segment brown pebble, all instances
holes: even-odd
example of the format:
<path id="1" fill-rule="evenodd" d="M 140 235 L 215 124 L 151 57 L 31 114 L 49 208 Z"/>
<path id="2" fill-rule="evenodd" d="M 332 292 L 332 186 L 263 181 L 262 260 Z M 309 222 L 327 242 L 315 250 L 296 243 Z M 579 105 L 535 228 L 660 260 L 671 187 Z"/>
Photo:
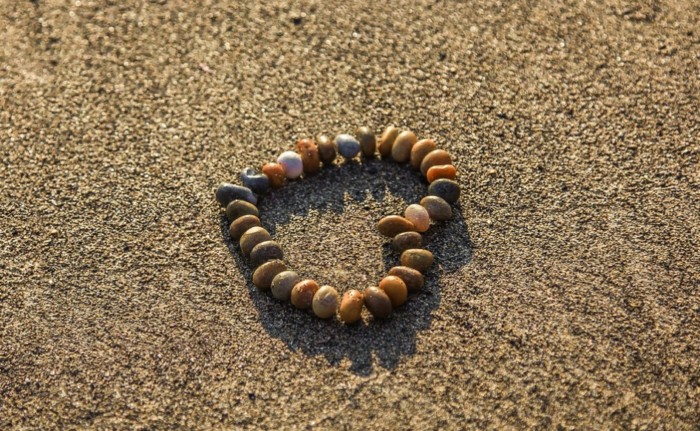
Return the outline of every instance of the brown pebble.
<path id="1" fill-rule="evenodd" d="M 383 291 L 377 287 L 372 286 L 364 290 L 364 303 L 369 312 L 376 318 L 383 319 L 390 316 L 392 309 L 392 304 L 388 295 Z"/>
<path id="2" fill-rule="evenodd" d="M 280 273 L 286 270 L 286 265 L 280 260 L 273 260 L 265 263 L 259 267 L 254 271 L 252 279 L 253 283 L 258 289 L 265 290 L 269 290 L 273 279 Z"/>
<path id="3" fill-rule="evenodd" d="M 361 313 L 364 302 L 364 295 L 358 291 L 353 289 L 345 292 L 340 303 L 339 312 L 339 317 L 341 321 L 347 324 L 355 323 L 361 319 Z"/>
<path id="4" fill-rule="evenodd" d="M 408 249 L 416 248 L 420 248 L 423 242 L 422 237 L 418 232 L 410 231 L 408 232 L 404 232 L 397 235 L 393 238 L 392 243 L 393 248 L 400 253 Z"/>
<path id="5" fill-rule="evenodd" d="M 250 256 L 251 266 L 256 267 L 267 261 L 277 259 L 283 259 L 283 251 L 277 242 L 270 240 L 268 241 L 264 241 L 258 244 L 251 250 Z"/>
<path id="6" fill-rule="evenodd" d="M 377 227 L 380 233 L 384 235 L 389 237 L 393 237 L 400 233 L 410 231 L 416 231 L 415 226 L 408 220 L 403 217 L 396 215 L 392 215 L 383 218 L 378 222 Z"/>
<path id="7" fill-rule="evenodd" d="M 271 293 L 276 298 L 283 301 L 287 301 L 290 299 L 291 291 L 296 284 L 302 280 L 297 273 L 293 271 L 283 271 L 275 276 L 271 284 Z"/>
<path id="8" fill-rule="evenodd" d="M 322 319 L 326 319 L 335 315 L 338 309 L 339 301 L 339 295 L 336 289 L 332 286 L 324 285 L 319 288 L 314 295 L 312 302 L 312 310 L 316 316 Z"/>
<path id="9" fill-rule="evenodd" d="M 286 179 L 284 168 L 281 164 L 273 162 L 265 164 L 262 168 L 262 172 L 269 177 L 270 185 L 274 188 L 279 188 L 285 185 Z"/>
<path id="10" fill-rule="evenodd" d="M 356 137 L 360 144 L 362 153 L 366 157 L 370 157 L 374 155 L 376 151 L 376 138 L 374 134 L 368 127 L 360 127 L 356 132 Z"/>
<path id="11" fill-rule="evenodd" d="M 405 251 L 401 254 L 400 261 L 401 265 L 411 268 L 423 273 L 433 264 L 434 259 L 432 254 L 430 251 L 423 249 L 410 249 Z"/>
<path id="12" fill-rule="evenodd" d="M 229 203 L 226 208 L 226 216 L 231 223 L 240 217 L 247 215 L 251 215 L 259 217 L 259 212 L 256 206 L 244 200 L 238 200 L 238 199 Z"/>
<path id="13" fill-rule="evenodd" d="M 257 216 L 253 215 L 243 215 L 235 220 L 231 225 L 229 229 L 230 237 L 236 240 L 240 239 L 243 234 L 249 229 L 256 226 L 262 226 L 260 220 Z"/>
<path id="14" fill-rule="evenodd" d="M 379 288 L 385 292 L 391 301 L 393 308 L 396 308 L 403 304 L 407 299 L 408 291 L 406 285 L 402 279 L 396 276 L 389 275 L 382 279 L 379 284 Z"/>
<path id="15" fill-rule="evenodd" d="M 380 138 L 379 143 L 379 151 L 382 157 L 388 157 L 391 155 L 392 149 L 393 144 L 399 133 L 399 130 L 393 126 L 388 126 L 385 130 Z"/>
<path id="16" fill-rule="evenodd" d="M 439 179 L 448 179 L 455 180 L 457 172 L 453 165 L 437 165 L 429 168 L 427 172 L 426 177 L 429 183 L 431 183 Z"/>
<path id="17" fill-rule="evenodd" d="M 326 165 L 332 164 L 336 157 L 336 149 L 334 141 L 329 137 L 325 135 L 319 135 L 317 138 L 317 146 L 319 154 L 320 160 Z"/>
<path id="18" fill-rule="evenodd" d="M 425 177 L 427 174 L 427 170 L 434 166 L 445 165 L 452 164 L 452 159 L 448 152 L 444 150 L 439 149 L 429 152 L 423 159 L 420 165 L 421 172 Z"/>
<path id="19" fill-rule="evenodd" d="M 395 161 L 400 163 L 404 163 L 409 161 L 412 148 L 416 142 L 417 138 L 415 134 L 411 131 L 404 131 L 398 135 L 392 146 L 391 155 Z"/>
<path id="20" fill-rule="evenodd" d="M 431 219 L 435 221 L 441 221 L 448 220 L 452 218 L 452 210 L 450 204 L 439 196 L 426 196 L 420 200 L 420 205 L 426 209 Z"/>
<path id="21" fill-rule="evenodd" d="M 436 143 L 431 139 L 424 139 L 419 141 L 412 147 L 410 155 L 410 162 L 411 166 L 415 168 L 419 168 L 422 161 L 426 155 L 436 149 Z"/>
<path id="22" fill-rule="evenodd" d="M 390 269 L 388 273 L 390 275 L 396 276 L 402 279 L 406 285 L 409 293 L 413 293 L 420 290 L 424 285 L 424 278 L 422 274 L 418 271 L 412 268 L 404 266 L 397 266 Z"/>
<path id="23" fill-rule="evenodd" d="M 408 220 L 413 223 L 417 232 L 425 232 L 429 229 L 431 220 L 427 211 L 424 207 L 418 204 L 410 204 L 404 212 L 404 217 Z"/>
<path id="24" fill-rule="evenodd" d="M 255 246 L 262 242 L 271 240 L 271 237 L 268 231 L 258 225 L 249 229 L 241 236 L 240 241 L 240 247 L 242 252 L 244 256 L 249 257 L 252 250 Z"/>
<path id="25" fill-rule="evenodd" d="M 291 294 L 291 302 L 297 309 L 307 309 L 311 307 L 313 302 L 313 298 L 315 294 L 319 289 L 319 285 L 313 280 L 306 279 L 296 284 L 293 288 Z"/>
<path id="26" fill-rule="evenodd" d="M 297 152 L 301 155 L 304 173 L 309 174 L 317 173 L 320 169 L 320 159 L 318 147 L 311 139 L 305 138 L 298 141 L 296 145 Z"/>

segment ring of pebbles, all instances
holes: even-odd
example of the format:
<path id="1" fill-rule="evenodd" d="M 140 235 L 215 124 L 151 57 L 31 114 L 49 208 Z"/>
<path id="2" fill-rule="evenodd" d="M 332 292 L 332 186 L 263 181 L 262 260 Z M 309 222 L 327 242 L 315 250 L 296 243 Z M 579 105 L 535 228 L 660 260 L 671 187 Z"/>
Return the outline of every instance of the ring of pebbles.
<path id="1" fill-rule="evenodd" d="M 432 139 L 419 140 L 411 130 L 401 131 L 390 125 L 379 138 L 367 127 L 360 127 L 354 135 L 340 134 L 333 140 L 323 134 L 315 139 L 302 139 L 297 142 L 295 151 L 285 151 L 273 162 L 265 164 L 259 172 L 250 167 L 242 169 L 240 178 L 243 185 L 221 184 L 216 191 L 216 199 L 223 208 L 230 223 L 230 239 L 239 241 L 241 251 L 254 269 L 252 280 L 257 289 L 270 292 L 277 300 L 288 301 L 298 309 L 311 309 L 316 316 L 325 319 L 336 316 L 347 325 L 360 321 L 363 306 L 377 319 L 389 318 L 393 309 L 399 307 L 407 300 L 408 296 L 421 290 L 424 284 L 424 274 L 434 262 L 433 253 L 423 248 L 423 235 L 433 223 L 452 219 L 451 204 L 458 201 L 461 189 L 455 180 L 457 173 L 449 153 L 438 148 Z M 327 285 L 321 286 L 314 280 L 304 279 L 286 266 L 282 249 L 262 226 L 257 205 L 258 195 L 266 193 L 272 188 L 283 187 L 287 181 L 319 172 L 321 167 L 333 164 L 338 154 L 349 161 L 361 154 L 370 158 L 378 151 L 383 158 L 390 158 L 399 163 L 409 163 L 429 181 L 428 194 L 417 204 L 408 205 L 403 214 L 386 216 L 378 222 L 377 229 L 383 235 L 391 238 L 392 247 L 400 254 L 400 266 L 393 267 L 378 284 L 360 291 L 353 289 L 346 291 L 341 298 L 336 288 Z"/>

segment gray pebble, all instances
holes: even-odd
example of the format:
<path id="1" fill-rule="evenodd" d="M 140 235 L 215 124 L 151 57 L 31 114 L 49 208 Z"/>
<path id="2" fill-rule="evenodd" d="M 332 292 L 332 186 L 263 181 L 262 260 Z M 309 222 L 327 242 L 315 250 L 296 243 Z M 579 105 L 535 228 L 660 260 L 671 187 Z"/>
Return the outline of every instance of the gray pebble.
<path id="1" fill-rule="evenodd" d="M 300 275 L 293 271 L 285 271 L 276 275 L 272 281 L 271 290 L 272 295 L 277 299 L 284 301 L 290 301 L 291 292 L 294 286 L 301 281 Z"/>
<path id="2" fill-rule="evenodd" d="M 352 159 L 358 155 L 360 151 L 360 144 L 353 136 L 346 134 L 341 134 L 336 136 L 335 143 L 338 149 L 338 153 L 348 160 Z"/>
<path id="3" fill-rule="evenodd" d="M 452 180 L 447 179 L 439 179 L 430 184 L 428 191 L 430 195 L 436 196 L 440 197 L 449 203 L 457 202 L 460 196 L 460 188 L 458 183 Z"/>
<path id="4" fill-rule="evenodd" d="M 267 175 L 260 173 L 256 171 L 252 168 L 248 167 L 243 169 L 240 175 L 241 181 L 245 187 L 247 187 L 255 193 L 261 194 L 267 192 L 270 188 L 270 181 Z"/>
<path id="5" fill-rule="evenodd" d="M 236 199 L 241 199 L 249 202 L 253 204 L 257 204 L 257 198 L 249 188 L 228 183 L 222 183 L 217 189 L 215 195 L 216 195 L 216 199 L 222 207 L 226 207 L 230 202 Z"/>

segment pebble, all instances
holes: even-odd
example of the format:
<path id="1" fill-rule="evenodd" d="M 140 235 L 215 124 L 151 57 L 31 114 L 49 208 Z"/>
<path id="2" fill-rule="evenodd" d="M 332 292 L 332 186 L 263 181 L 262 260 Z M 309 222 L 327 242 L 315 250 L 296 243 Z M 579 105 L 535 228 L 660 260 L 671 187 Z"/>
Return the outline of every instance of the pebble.
<path id="1" fill-rule="evenodd" d="M 429 195 L 437 196 L 443 198 L 446 202 L 451 203 L 457 202 L 460 196 L 460 188 L 458 183 L 452 180 L 446 179 L 438 179 L 430 184 L 428 191 Z"/>
<path id="2" fill-rule="evenodd" d="M 416 231 L 415 227 L 412 222 L 403 217 L 396 215 L 392 215 L 383 218 L 378 222 L 377 227 L 380 233 L 384 235 L 389 237 L 393 237 L 400 233 L 410 231 Z"/>
<path id="3" fill-rule="evenodd" d="M 448 220 L 452 218 L 452 210 L 448 202 L 440 197 L 436 196 L 426 196 L 420 200 L 420 205 L 426 209 L 431 219 L 435 221 L 441 221 Z"/>
<path id="4" fill-rule="evenodd" d="M 390 275 L 396 276 L 402 279 L 406 285 L 409 293 L 413 293 L 420 290 L 424 285 L 424 278 L 422 274 L 418 271 L 412 268 L 404 266 L 397 266 L 390 269 L 388 273 Z"/>
<path id="5" fill-rule="evenodd" d="M 285 176 L 289 179 L 295 179 L 301 176 L 303 172 L 303 164 L 301 156 L 297 153 L 293 151 L 285 151 L 278 157 L 277 162 L 283 167 L 285 172 Z"/>
<path id="6" fill-rule="evenodd" d="M 426 176 L 428 169 L 434 166 L 452 164 L 452 160 L 450 154 L 444 150 L 439 149 L 429 152 L 423 159 L 420 165 L 420 168 L 422 175 Z"/>
<path id="7" fill-rule="evenodd" d="M 426 174 L 426 177 L 429 183 L 431 183 L 438 179 L 444 178 L 447 179 L 455 179 L 457 172 L 453 165 L 437 165 L 429 168 Z"/>
<path id="8" fill-rule="evenodd" d="M 268 231 L 261 227 L 257 226 L 249 229 L 241 236 L 240 241 L 240 247 L 242 252 L 244 256 L 249 257 L 252 250 L 255 246 L 262 242 L 271 240 L 271 237 Z"/>
<path id="9" fill-rule="evenodd" d="M 256 269 L 253 274 L 252 280 L 254 285 L 261 290 L 269 290 L 273 280 L 278 274 L 286 270 L 286 265 L 280 260 L 273 260 L 265 263 Z"/>
<path id="10" fill-rule="evenodd" d="M 257 216 L 253 215 L 245 215 L 238 218 L 233 222 L 229 228 L 230 237 L 236 240 L 240 239 L 243 234 L 248 230 L 253 227 L 258 226 L 262 226 L 260 220 Z"/>
<path id="11" fill-rule="evenodd" d="M 249 188 L 228 183 L 222 183 L 217 189 L 215 195 L 217 200 L 221 206 L 225 208 L 230 202 L 236 199 L 239 199 L 247 201 L 253 204 L 257 204 L 257 198 Z"/>
<path id="12" fill-rule="evenodd" d="M 336 148 L 334 143 L 328 136 L 324 135 L 319 135 L 317 138 L 319 156 L 324 165 L 328 165 L 332 164 L 336 157 Z"/>
<path id="13" fill-rule="evenodd" d="M 396 308 L 403 304 L 407 299 L 408 291 L 406 285 L 400 277 L 389 275 L 382 279 L 379 284 L 379 288 L 386 293 L 390 300 L 393 308 Z"/>
<path id="14" fill-rule="evenodd" d="M 352 289 L 345 292 L 340 303 L 339 310 L 339 319 L 346 324 L 351 324 L 360 320 L 362 308 L 364 304 L 364 295 L 356 290 Z"/>
<path id="15" fill-rule="evenodd" d="M 306 279 L 296 284 L 293 288 L 290 296 L 291 302 L 297 309 L 309 309 L 312 305 L 315 294 L 319 289 L 319 285 L 313 280 Z"/>
<path id="16" fill-rule="evenodd" d="M 321 162 L 318 149 L 315 143 L 311 139 L 305 138 L 298 141 L 296 145 L 297 151 L 301 156 L 304 173 L 310 174 L 317 173 L 320 169 L 320 164 Z"/>
<path id="17" fill-rule="evenodd" d="M 410 157 L 410 162 L 411 166 L 417 169 L 419 168 L 422 161 L 426 155 L 436 149 L 436 143 L 431 139 L 424 139 L 419 141 L 415 144 L 411 150 Z"/>
<path id="18" fill-rule="evenodd" d="M 284 168 L 281 164 L 272 162 L 265 164 L 262 168 L 262 172 L 269 177 L 270 185 L 274 188 L 278 188 L 283 187 L 286 181 L 286 177 Z"/>
<path id="19" fill-rule="evenodd" d="M 370 157 L 374 155 L 376 151 L 376 138 L 373 132 L 367 127 L 360 127 L 356 132 L 357 138 L 360 144 L 362 153 L 365 157 Z"/>
<path id="20" fill-rule="evenodd" d="M 388 295 L 383 291 L 377 287 L 372 286 L 364 290 L 364 303 L 369 312 L 376 318 L 382 319 L 390 316 L 392 309 L 392 304 Z"/>
<path id="21" fill-rule="evenodd" d="M 233 222 L 240 217 L 247 215 L 251 215 L 259 217 L 259 212 L 256 206 L 246 201 L 237 199 L 229 203 L 226 208 L 226 215 L 229 221 Z"/>
<path id="22" fill-rule="evenodd" d="M 412 268 L 422 273 L 423 273 L 433 264 L 434 260 L 432 253 L 430 251 L 423 249 L 410 249 L 405 251 L 401 254 L 400 261 L 401 265 L 407 267 Z"/>
<path id="23" fill-rule="evenodd" d="M 249 167 L 242 170 L 240 176 L 241 181 L 245 187 L 248 187 L 252 191 L 259 194 L 267 192 L 270 188 L 270 181 L 267 175 L 263 173 L 259 173 L 252 168 Z"/>
<path id="24" fill-rule="evenodd" d="M 253 267 L 257 267 L 265 262 L 276 259 L 283 260 L 283 252 L 278 243 L 272 240 L 268 240 L 258 244 L 251 250 L 250 257 L 251 263 Z"/>
<path id="25" fill-rule="evenodd" d="M 348 134 L 341 134 L 336 136 L 335 143 L 338 149 L 338 153 L 342 156 L 347 160 L 349 160 L 357 156 L 360 151 L 360 143 L 352 136 Z"/>
<path id="26" fill-rule="evenodd" d="M 273 278 L 271 285 L 271 292 L 274 297 L 282 301 L 288 301 L 290 298 L 291 292 L 293 288 L 301 279 L 297 273 L 293 271 L 282 271 Z"/>
<path id="27" fill-rule="evenodd" d="M 408 249 L 421 247 L 423 242 L 422 237 L 419 233 L 412 231 L 404 232 L 397 235 L 393 238 L 392 243 L 393 248 L 400 253 Z"/>
<path id="28" fill-rule="evenodd" d="M 317 290 L 313 297 L 312 306 L 313 311 L 316 316 L 322 319 L 326 319 L 335 315 L 338 309 L 339 301 L 339 295 L 336 289 L 332 286 L 324 285 Z"/>
<path id="29" fill-rule="evenodd" d="M 413 224 L 417 232 L 425 232 L 429 229 L 430 225 L 430 217 L 428 211 L 422 206 L 418 204 L 411 204 L 406 208 L 404 213 L 404 217 Z"/>
<path id="30" fill-rule="evenodd" d="M 394 142 L 392 146 L 391 155 L 393 159 L 397 162 L 402 163 L 408 162 L 410 158 L 412 148 L 417 143 L 417 138 L 415 134 L 411 131 L 404 131 L 398 135 Z"/>
<path id="31" fill-rule="evenodd" d="M 391 153 L 394 142 L 399 133 L 399 131 L 396 127 L 392 126 L 388 126 L 383 133 L 380 138 L 379 143 L 379 152 L 382 157 L 390 157 Z"/>

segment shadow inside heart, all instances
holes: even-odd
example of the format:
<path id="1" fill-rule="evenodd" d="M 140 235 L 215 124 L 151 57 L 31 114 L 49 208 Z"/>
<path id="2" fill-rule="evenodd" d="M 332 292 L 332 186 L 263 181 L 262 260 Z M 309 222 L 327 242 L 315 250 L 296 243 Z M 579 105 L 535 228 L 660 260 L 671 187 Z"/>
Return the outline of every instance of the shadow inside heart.
<path id="1" fill-rule="evenodd" d="M 376 285 L 391 267 L 398 265 L 399 254 L 391 248 L 389 239 L 381 236 L 376 229 L 376 223 L 386 215 L 402 213 L 407 204 L 419 202 L 427 193 L 427 182 L 416 171 L 405 165 L 373 159 L 324 168 L 319 174 L 289 184 L 262 197 L 259 203 L 262 224 L 282 246 L 289 269 L 296 271 L 303 278 L 314 278 L 320 285 L 329 284 L 336 287 L 341 295 L 350 288 L 361 290 L 370 285 Z M 433 225 L 424 235 L 425 247 L 435 255 L 435 264 L 426 274 L 426 284 L 422 291 L 414 295 L 386 321 L 373 321 L 370 316 L 356 325 L 344 326 L 336 319 L 320 320 L 311 313 L 295 309 L 291 304 L 278 301 L 270 295 L 257 289 L 251 282 L 253 269 L 242 255 L 237 242 L 229 239 L 227 217 L 221 216 L 222 236 L 238 266 L 242 270 L 253 303 L 260 313 L 262 324 L 269 334 L 284 341 L 291 350 L 300 349 L 308 355 L 322 355 L 331 363 L 335 364 L 347 359 L 351 362 L 349 370 L 361 375 L 368 375 L 372 371 L 374 354 L 382 367 L 394 368 L 402 356 L 415 354 L 416 333 L 430 326 L 431 313 L 440 303 L 440 277 L 458 270 L 470 261 L 472 249 L 468 231 L 459 206 L 454 205 L 453 219 Z"/>

